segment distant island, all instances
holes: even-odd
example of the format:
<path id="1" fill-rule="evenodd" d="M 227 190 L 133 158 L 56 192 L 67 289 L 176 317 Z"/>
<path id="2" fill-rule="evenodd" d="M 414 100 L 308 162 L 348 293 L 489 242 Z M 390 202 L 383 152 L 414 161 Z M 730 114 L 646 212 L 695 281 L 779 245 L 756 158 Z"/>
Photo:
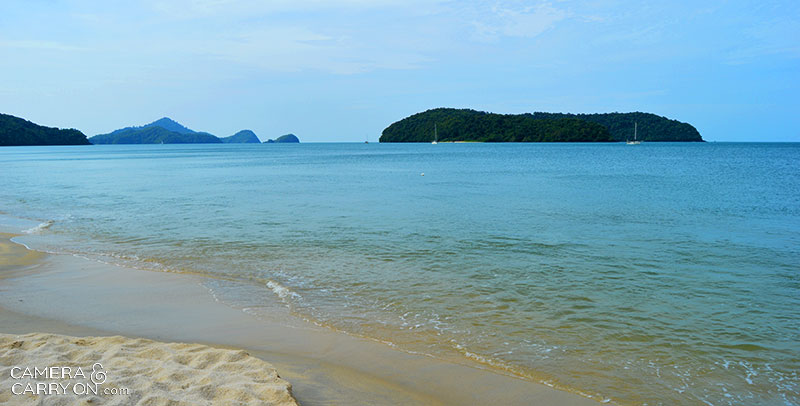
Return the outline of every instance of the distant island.
<path id="1" fill-rule="evenodd" d="M 267 141 L 264 142 L 266 143 L 298 143 L 300 142 L 298 138 L 298 137 L 293 134 L 290 134 L 292 133 L 281 136 L 274 140 L 270 139 Z"/>
<path id="2" fill-rule="evenodd" d="M 242 130 L 231 136 L 219 139 L 224 143 L 261 143 L 260 139 L 256 135 L 253 131 L 249 130 Z"/>
<path id="3" fill-rule="evenodd" d="M 62 129 L 38 125 L 27 120 L 7 114 L 0 114 L 0 146 L 54 145 L 86 145 L 90 144 L 85 135 L 77 129 Z"/>
<path id="4" fill-rule="evenodd" d="M 632 113 L 577 114 L 553 113 L 497 114 L 466 109 L 438 108 L 418 113 L 394 123 L 384 129 L 379 142 L 432 142 L 436 136 L 440 142 L 457 141 L 490 142 L 619 142 L 633 137 L 634 123 L 638 123 L 638 139 L 646 141 L 703 141 L 698 131 L 689 124 L 648 113 L 636 112 Z"/>
<path id="5" fill-rule="evenodd" d="M 169 118 L 165 117 L 143 126 L 122 128 L 106 134 L 100 134 L 88 139 L 92 144 L 174 144 L 197 143 L 243 143 L 260 142 L 255 134 L 249 130 L 240 131 L 232 136 L 221 139 L 207 132 L 199 132 L 192 130 Z"/>

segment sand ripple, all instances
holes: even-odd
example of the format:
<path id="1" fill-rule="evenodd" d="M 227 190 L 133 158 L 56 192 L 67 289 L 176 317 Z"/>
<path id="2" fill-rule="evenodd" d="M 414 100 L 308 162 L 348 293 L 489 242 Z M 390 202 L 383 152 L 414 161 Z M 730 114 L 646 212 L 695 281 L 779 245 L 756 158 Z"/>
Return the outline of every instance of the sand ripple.
<path id="1" fill-rule="evenodd" d="M 34 333 L 20 336 L 0 333 L 0 404 L 53 405 L 297 405 L 291 393 L 291 385 L 280 377 L 271 365 L 240 350 L 220 349 L 198 344 L 166 343 L 118 336 L 81 338 L 59 335 Z M 101 363 L 107 378 L 100 386 L 100 394 L 76 395 L 73 389 L 66 390 L 67 394 L 17 395 L 12 393 L 12 384 L 21 383 L 16 388 L 19 393 L 26 383 L 53 382 L 73 385 L 90 381 L 81 377 L 48 379 L 14 379 L 11 375 L 11 367 L 80 367 L 88 379 L 94 363 Z M 127 389 L 129 394 L 110 394 L 115 390 Z"/>

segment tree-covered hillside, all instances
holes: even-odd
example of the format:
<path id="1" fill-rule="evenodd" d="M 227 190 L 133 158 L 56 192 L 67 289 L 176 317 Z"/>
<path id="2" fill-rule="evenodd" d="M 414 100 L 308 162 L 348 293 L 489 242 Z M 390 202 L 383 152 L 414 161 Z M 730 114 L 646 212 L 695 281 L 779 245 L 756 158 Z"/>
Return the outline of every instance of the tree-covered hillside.
<path id="1" fill-rule="evenodd" d="M 455 141 L 503 142 L 609 142 L 614 140 L 604 126 L 575 118 L 538 118 L 531 114 L 509 115 L 482 112 L 466 109 L 438 108 L 415 114 L 392 124 L 383 131 L 380 142 L 433 142 L 436 133 L 440 142 Z"/>
<path id="2" fill-rule="evenodd" d="M 274 140 L 270 139 L 264 142 L 267 143 L 300 143 L 299 138 L 295 135 L 291 133 L 290 134 L 286 134 L 281 136 Z"/>
<path id="3" fill-rule="evenodd" d="M 74 129 L 63 129 L 41 126 L 21 118 L 5 114 L 0 114 L 0 146 L 46 145 L 87 145 L 89 142 L 84 134 L 78 130 Z"/>
<path id="4" fill-rule="evenodd" d="M 533 115 L 537 118 L 575 118 L 599 124 L 608 128 L 613 138 L 617 141 L 625 141 L 634 137 L 634 126 L 638 123 L 638 139 L 645 141 L 698 142 L 704 141 L 696 128 L 690 124 L 649 113 L 638 112 L 626 113 L 606 113 L 584 114 L 550 113 L 537 112 Z"/>
<path id="5" fill-rule="evenodd" d="M 692 125 L 652 114 L 638 112 L 630 113 L 580 114 L 548 113 L 498 114 L 465 109 L 437 108 L 413 115 L 392 124 L 384 130 L 380 142 L 430 142 L 434 140 L 435 128 L 440 141 L 527 142 L 596 142 L 623 141 L 634 136 L 634 124 L 638 123 L 638 139 L 646 141 L 702 141 L 700 134 Z"/>
<path id="6" fill-rule="evenodd" d="M 101 134 L 90 138 L 89 141 L 94 144 L 162 144 L 207 143 L 221 143 L 222 141 L 214 135 L 204 132 L 198 132 L 191 130 L 169 118 L 165 117 L 152 123 L 138 127 L 128 127 L 117 130 L 107 134 Z"/>
<path id="7" fill-rule="evenodd" d="M 94 136 L 89 140 L 94 144 L 162 144 L 201 143 L 222 143 L 220 139 L 208 133 L 195 133 L 183 134 L 165 129 L 161 127 L 147 127 L 145 128 L 127 129 L 115 131 L 113 134 L 106 134 Z"/>
<path id="8" fill-rule="evenodd" d="M 260 139 L 256 135 L 253 131 L 249 130 L 242 130 L 231 136 L 222 138 L 219 139 L 224 143 L 261 143 Z"/>

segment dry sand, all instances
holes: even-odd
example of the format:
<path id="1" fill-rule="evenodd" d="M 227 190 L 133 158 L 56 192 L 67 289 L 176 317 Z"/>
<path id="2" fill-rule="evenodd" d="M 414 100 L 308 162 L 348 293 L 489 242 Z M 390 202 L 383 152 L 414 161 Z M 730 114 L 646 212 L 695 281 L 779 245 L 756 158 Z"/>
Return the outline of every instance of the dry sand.
<path id="1" fill-rule="evenodd" d="M 129 405 L 297 405 L 291 393 L 291 385 L 280 377 L 271 365 L 240 350 L 220 349 L 198 344 L 166 343 L 138 338 L 126 338 L 121 336 L 80 338 L 60 335 L 37 333 L 24 335 L 0 334 L 0 404 L 84 405 L 88 404 Z M 69 373 L 59 369 L 56 375 L 37 379 L 23 376 L 25 368 L 70 367 Z M 43 389 L 46 394 L 35 395 L 24 392 L 28 383 L 32 383 L 31 390 L 36 390 L 36 383 L 52 383 L 65 385 Z M 91 374 L 93 370 L 103 375 L 96 374 L 96 382 L 102 381 L 96 394 L 87 391 L 83 385 L 91 385 Z M 18 365 L 14 372 L 15 380 L 10 369 Z M 10 391 L 16 383 L 15 393 Z"/>

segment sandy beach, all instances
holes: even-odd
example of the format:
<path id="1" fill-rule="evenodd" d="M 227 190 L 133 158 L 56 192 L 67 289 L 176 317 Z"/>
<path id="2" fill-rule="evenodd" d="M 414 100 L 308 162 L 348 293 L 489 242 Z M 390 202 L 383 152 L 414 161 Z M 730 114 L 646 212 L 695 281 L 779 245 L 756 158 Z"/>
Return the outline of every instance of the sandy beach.
<path id="1" fill-rule="evenodd" d="M 199 344 L 167 343 L 118 336 L 81 338 L 54 334 L 35 333 L 22 335 L 0 334 L 0 387 L 5 388 L 0 394 L 0 403 L 37 403 L 40 398 L 47 398 L 46 404 L 61 405 L 89 403 L 115 405 L 141 404 L 152 405 L 242 404 L 278 405 L 285 406 L 298 405 L 291 394 L 291 385 L 280 377 L 271 365 L 240 350 L 218 349 Z M 37 376 L 37 367 L 46 370 L 44 378 Z M 91 364 L 91 370 L 81 366 Z"/>
<path id="2" fill-rule="evenodd" d="M 10 240 L 13 235 L 5 234 L 0 247 L 2 254 L 0 289 L 0 366 L 0 400 L 18 404 L 85 404 L 88 398 L 8 395 L 14 382 L 9 369 L 18 364 L 40 367 L 76 362 L 91 370 L 92 363 L 101 362 L 115 385 L 129 389 L 132 395 L 98 396 L 91 404 L 177 404 L 173 400 L 192 404 L 293 404 L 295 398 L 302 405 L 354 404 L 475 404 L 582 405 L 597 404 L 591 400 L 473 365 L 443 361 L 428 356 L 404 352 L 382 343 L 314 326 L 295 319 L 286 310 L 276 309 L 274 320 L 259 319 L 218 302 L 201 285 L 199 276 L 146 271 L 114 266 L 73 256 L 36 253 Z"/>

